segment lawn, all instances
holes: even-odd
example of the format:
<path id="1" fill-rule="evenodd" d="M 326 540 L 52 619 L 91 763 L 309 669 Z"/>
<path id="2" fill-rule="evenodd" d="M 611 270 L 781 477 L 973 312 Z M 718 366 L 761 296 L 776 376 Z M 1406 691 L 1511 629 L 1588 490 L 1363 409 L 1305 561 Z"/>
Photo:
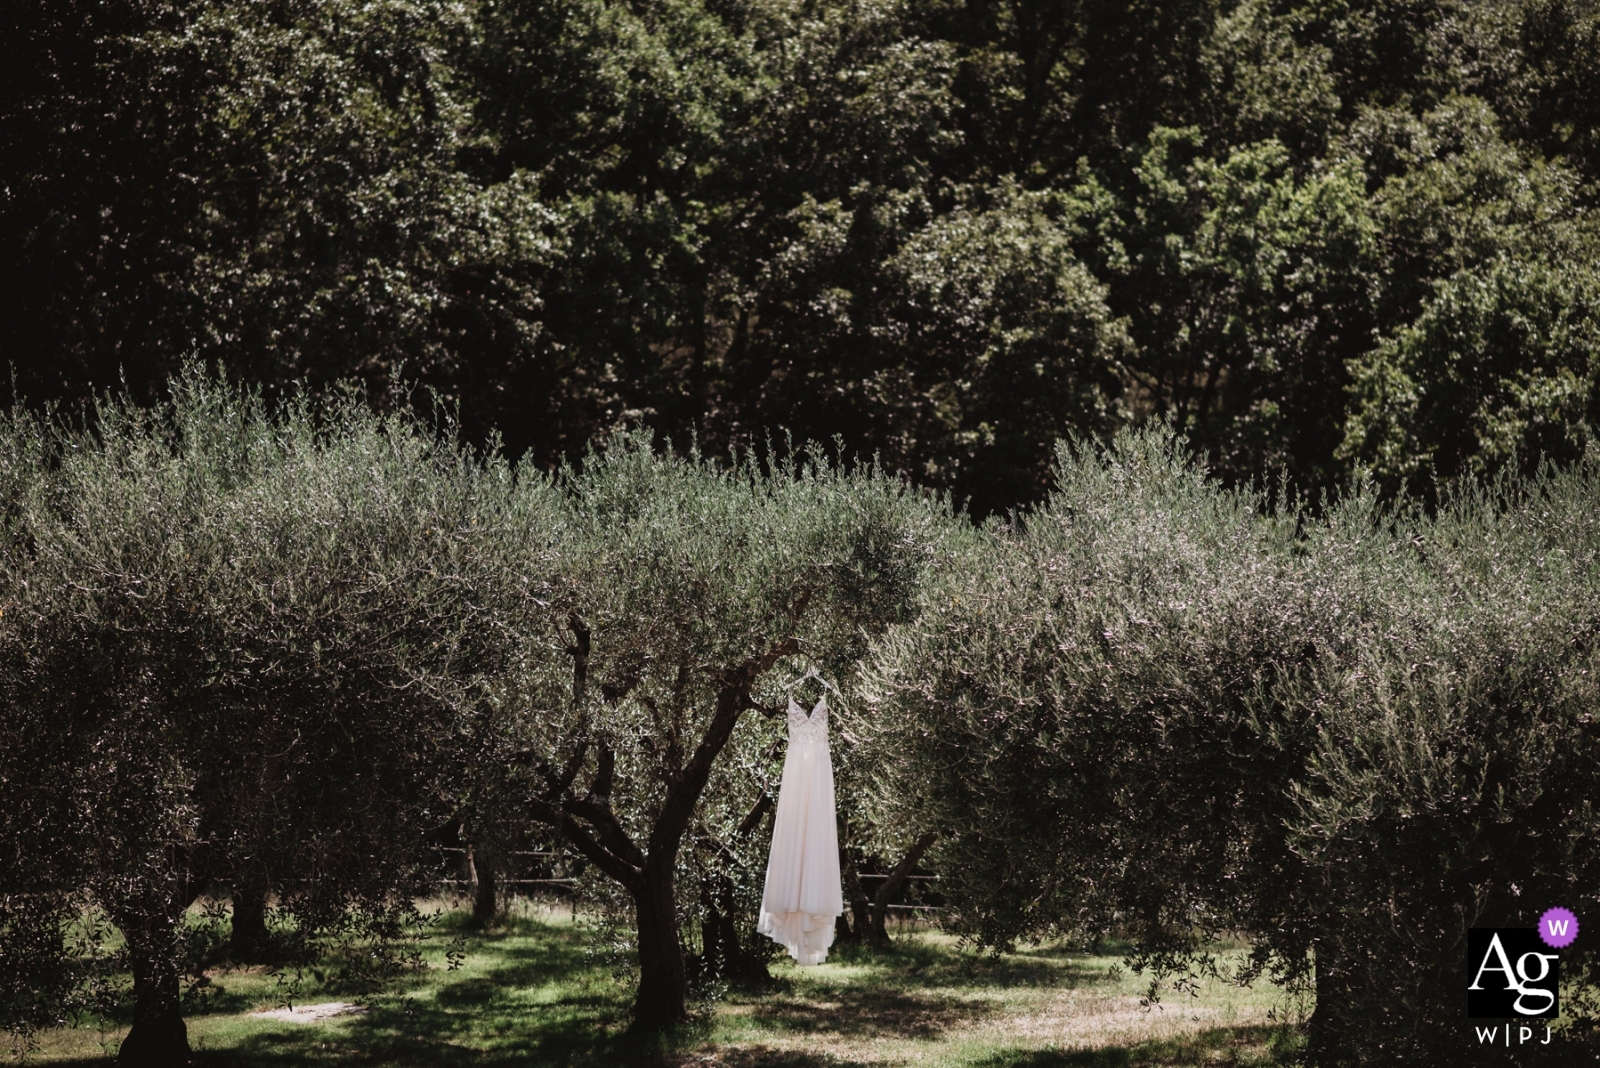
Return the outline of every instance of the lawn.
<path id="1" fill-rule="evenodd" d="M 646 1065 L 763 1068 L 882 1065 L 973 1066 L 977 1068 L 1270 1065 L 1298 1040 L 1294 1030 L 1275 1023 L 1296 1009 L 1271 985 L 1246 990 L 1216 982 L 1202 983 L 1195 996 L 1173 995 L 1156 1008 L 1140 1007 L 1144 981 L 1126 973 L 1118 958 L 1043 946 L 996 960 L 964 952 L 949 937 L 928 931 L 902 931 L 887 952 L 838 947 L 829 962 L 816 968 L 775 965 L 775 987 L 758 993 L 733 991 L 702 1009 L 696 1022 L 667 1037 L 643 1037 L 629 1030 L 630 982 L 586 954 L 586 931 L 564 911 L 522 906 L 494 929 L 466 934 L 465 958 L 455 970 L 447 969 L 445 937 L 427 949 L 428 967 L 385 995 L 356 999 L 307 975 L 297 1004 L 357 999 L 365 1011 L 302 1024 L 261 1016 L 283 1002 L 265 968 L 217 970 L 210 1003 L 189 1016 L 190 1037 L 200 1064 L 260 1068 L 283 1065 L 510 1066 Z M 126 1029 L 114 1023 L 48 1034 L 34 1061 L 56 1065 L 103 1063 Z M 439 926 L 451 935 L 464 928 L 466 915 L 450 912 Z"/>

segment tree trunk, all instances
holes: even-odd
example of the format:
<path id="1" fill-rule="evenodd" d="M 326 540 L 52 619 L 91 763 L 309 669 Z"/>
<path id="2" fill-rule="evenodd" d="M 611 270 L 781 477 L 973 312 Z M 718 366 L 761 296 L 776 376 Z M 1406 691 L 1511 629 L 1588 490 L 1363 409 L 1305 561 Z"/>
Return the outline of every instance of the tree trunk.
<path id="1" fill-rule="evenodd" d="M 720 905 L 713 904 L 707 911 L 702 923 L 703 954 L 700 965 L 703 975 L 718 975 L 729 982 L 745 985 L 758 985 L 770 978 L 764 963 L 754 959 L 741 945 L 734 917 Z"/>
<path id="2" fill-rule="evenodd" d="M 867 944 L 872 937 L 871 902 L 861 885 L 857 865 L 845 847 L 840 845 L 840 864 L 848 894 L 852 921 L 846 929 L 846 940 L 859 944 Z"/>
<path id="3" fill-rule="evenodd" d="M 1335 1063 L 1344 1045 L 1350 1023 L 1351 977 L 1348 961 L 1340 954 L 1331 939 L 1313 939 L 1315 976 L 1316 1006 L 1306 1024 L 1309 1063 L 1316 1065 Z"/>
<path id="4" fill-rule="evenodd" d="M 134 1018 L 130 1032 L 121 1044 L 117 1063 L 125 1068 L 178 1068 L 188 1064 L 191 1052 L 181 1011 L 176 920 L 153 910 L 150 914 L 119 917 L 118 924 L 126 938 L 133 978 Z"/>
<path id="5" fill-rule="evenodd" d="M 645 1028 L 671 1025 L 687 1020 L 686 999 L 687 974 L 678 938 L 672 869 L 654 863 L 656 858 L 652 856 L 633 892 L 636 912 L 640 979 L 634 1010 L 635 1023 Z"/>
<path id="6" fill-rule="evenodd" d="M 542 765 L 547 791 L 528 800 L 535 817 L 554 826 L 578 852 L 628 889 L 635 906 L 641 979 L 633 1013 L 640 1028 L 663 1027 L 686 1021 L 687 971 L 677 931 L 673 873 L 680 848 L 716 759 L 727 744 L 742 714 L 751 707 L 751 687 L 778 659 L 798 652 L 798 640 L 790 636 L 772 645 L 766 652 L 721 670 L 716 710 L 689 759 L 668 777 L 670 783 L 644 849 L 632 839 L 610 806 L 615 774 L 615 753 L 606 745 L 596 744 L 596 770 L 588 791 L 580 798 L 571 789 L 593 742 L 576 746 L 561 769 Z M 575 702 L 586 692 L 590 630 L 576 613 L 570 615 Z M 627 694 L 633 682 L 602 692 L 613 704 Z M 796 621 L 803 615 L 810 594 L 803 591 L 791 611 Z M 674 736 L 667 750 L 681 754 L 681 738 Z"/>
<path id="7" fill-rule="evenodd" d="M 266 949 L 268 936 L 266 921 L 267 893 L 264 886 L 246 887 L 242 886 L 235 889 L 232 895 L 232 930 L 230 946 L 230 956 L 237 962 L 253 962 L 259 960 Z"/>
<path id="8" fill-rule="evenodd" d="M 702 906 L 705 911 L 702 927 L 703 954 L 701 966 L 705 972 L 719 974 L 728 981 L 745 986 L 763 986 L 770 982 L 771 976 L 765 961 L 745 947 L 740 939 L 732 879 L 725 875 L 707 877 L 702 887 Z"/>
<path id="9" fill-rule="evenodd" d="M 487 924 L 493 921 L 498 912 L 496 872 L 492 867 L 486 865 L 479 868 L 477 885 L 475 890 L 473 911 L 474 921 L 480 924 Z"/>
<path id="10" fill-rule="evenodd" d="M 496 868 L 487 857 L 477 853 L 470 845 L 467 852 L 470 875 L 474 886 L 473 920 L 479 926 L 491 923 L 498 913 Z"/>
<path id="11" fill-rule="evenodd" d="M 937 832 L 928 832 L 918 839 L 905 856 L 880 886 L 875 896 L 870 937 L 874 944 L 886 946 L 889 942 L 886 927 L 886 919 L 892 897 L 904 884 L 924 855 L 938 837 Z"/>
<path id="12" fill-rule="evenodd" d="M 725 972 L 726 951 L 723 946 L 727 923 L 716 903 L 716 893 L 712 876 L 702 877 L 700 895 L 703 917 L 701 925 L 702 937 L 702 953 L 693 973 L 698 977 L 703 978 L 715 973 Z"/>
<path id="13" fill-rule="evenodd" d="M 852 869 L 851 905 L 853 936 L 859 944 L 873 944 L 875 936 L 872 914 L 872 904 L 860 884 L 856 872 Z"/>

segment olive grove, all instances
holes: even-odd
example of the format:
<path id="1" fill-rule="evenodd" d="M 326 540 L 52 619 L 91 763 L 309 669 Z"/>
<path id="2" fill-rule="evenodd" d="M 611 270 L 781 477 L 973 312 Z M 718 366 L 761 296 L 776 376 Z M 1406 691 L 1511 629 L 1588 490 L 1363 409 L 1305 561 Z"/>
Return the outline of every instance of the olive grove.
<path id="1" fill-rule="evenodd" d="M 7 532 L 0 644 L 8 743 L 0 757 L 5 1009 L 11 1027 L 47 1026 L 68 1016 L 91 961 L 61 965 L 62 942 L 81 909 L 106 918 L 123 934 L 135 1021 L 121 1048 L 122 1063 L 166 1065 L 188 1047 L 179 1002 L 186 956 L 184 914 L 202 893 L 272 890 L 306 929 L 339 922 L 351 907 L 380 943 L 406 919 L 424 831 L 450 814 L 452 752 L 473 733 L 483 679 L 501 672 L 518 643 L 487 596 L 524 590 L 482 581 L 496 557 L 484 534 L 496 502 L 489 471 L 438 438 L 379 420 L 353 398 L 315 413 L 303 406 L 269 417 L 258 398 L 193 374 L 176 384 L 173 405 L 148 412 L 108 399 L 91 431 L 64 429 L 13 411 L 5 422 Z M 28 944 L 43 974 L 10 954 Z M 538 557 L 523 556 L 518 573 L 537 573 Z"/>
<path id="2" fill-rule="evenodd" d="M 187 1049 L 181 997 L 201 966 L 189 913 L 198 900 L 232 897 L 235 953 L 262 937 L 265 900 L 296 930 L 365 931 L 378 972 L 406 963 L 395 943 L 428 885 L 430 852 L 440 830 L 538 822 L 626 894 L 623 920 L 639 962 L 638 1020 L 654 1026 L 686 1017 L 685 929 L 704 931 L 701 957 L 714 971 L 756 965 L 735 897 L 758 873 L 745 853 L 771 798 L 767 785 L 780 736 L 759 714 L 773 712 L 774 674 L 814 661 L 844 680 L 874 634 L 914 612 L 921 582 L 954 518 L 945 505 L 871 468 L 844 467 L 819 454 L 719 465 L 655 451 L 647 437 L 625 438 L 557 476 L 463 450 L 448 431 L 376 416 L 358 396 L 279 406 L 192 369 L 173 385 L 173 402 L 147 410 L 107 398 L 90 428 L 11 411 L 5 423 L 6 569 L 0 607 L 0 686 L 12 741 L 0 757 L 4 852 L 0 944 L 6 1024 L 21 1032 L 62 1023 L 90 1008 L 89 991 L 121 967 L 131 971 L 134 1026 L 120 1049 L 123 1064 L 166 1064 Z M 83 924 L 111 923 L 126 947 L 109 957 Z"/>
<path id="3" fill-rule="evenodd" d="M 1316 1007 L 1307 1024 L 1315 1063 L 1465 1063 L 1469 1045 L 1458 1025 L 1467 927 L 1528 926 L 1553 903 L 1595 904 L 1595 695 L 1600 469 L 1593 458 L 1569 469 L 1454 488 L 1434 515 L 1380 506 L 1367 488 L 1328 503 L 1320 519 L 1254 492 L 1222 490 L 1168 433 L 1124 436 L 1109 451 L 1061 447 L 1057 487 L 1041 509 L 976 535 L 965 564 L 930 586 L 922 615 L 879 645 L 870 672 L 884 799 L 948 832 L 936 853 L 953 929 L 995 949 L 1049 935 L 1132 937 L 1132 962 L 1160 979 L 1216 968 L 1211 937 L 1240 931 L 1255 947 L 1236 979 L 1310 984 Z M 1596 1024 L 1586 954 L 1568 953 L 1570 1039 Z"/>

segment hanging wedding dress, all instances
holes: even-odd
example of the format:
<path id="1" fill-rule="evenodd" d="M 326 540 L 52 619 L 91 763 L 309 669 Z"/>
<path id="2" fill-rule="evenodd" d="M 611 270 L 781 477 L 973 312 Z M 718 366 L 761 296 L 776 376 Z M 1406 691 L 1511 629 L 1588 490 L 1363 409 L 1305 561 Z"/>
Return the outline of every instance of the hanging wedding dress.
<path id="1" fill-rule="evenodd" d="M 828 744 L 828 713 L 825 692 L 808 717 L 790 694 L 788 708 L 789 739 L 782 774 L 758 931 L 784 946 L 801 966 L 821 964 L 833 940 L 835 919 L 843 912 L 832 768 Z"/>

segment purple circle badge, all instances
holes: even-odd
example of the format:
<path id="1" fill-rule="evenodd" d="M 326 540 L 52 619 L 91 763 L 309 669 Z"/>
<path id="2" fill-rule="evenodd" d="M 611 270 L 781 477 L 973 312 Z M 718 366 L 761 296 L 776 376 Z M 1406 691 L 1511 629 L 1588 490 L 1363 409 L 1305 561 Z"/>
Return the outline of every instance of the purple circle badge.
<path id="1" fill-rule="evenodd" d="M 1555 906 L 1542 915 L 1538 923 L 1538 933 L 1542 940 L 1552 948 L 1561 949 L 1571 944 L 1577 936 L 1579 928 L 1578 921 L 1574 913 L 1565 908 Z"/>

